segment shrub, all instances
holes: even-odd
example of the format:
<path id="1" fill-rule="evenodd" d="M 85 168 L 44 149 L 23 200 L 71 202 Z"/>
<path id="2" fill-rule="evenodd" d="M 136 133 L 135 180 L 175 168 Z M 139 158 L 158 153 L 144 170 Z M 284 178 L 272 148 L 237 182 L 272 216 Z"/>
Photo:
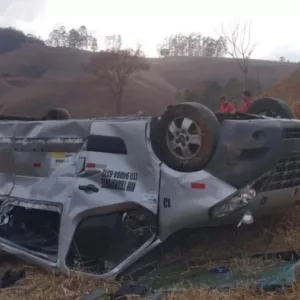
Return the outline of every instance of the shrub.
<path id="1" fill-rule="evenodd" d="M 0 28 L 0 54 L 6 53 L 16 49 L 20 48 L 22 44 L 29 43 L 41 44 L 44 45 L 44 42 L 38 38 L 32 35 L 27 35 L 23 32 L 19 30 L 17 30 L 13 28 Z"/>

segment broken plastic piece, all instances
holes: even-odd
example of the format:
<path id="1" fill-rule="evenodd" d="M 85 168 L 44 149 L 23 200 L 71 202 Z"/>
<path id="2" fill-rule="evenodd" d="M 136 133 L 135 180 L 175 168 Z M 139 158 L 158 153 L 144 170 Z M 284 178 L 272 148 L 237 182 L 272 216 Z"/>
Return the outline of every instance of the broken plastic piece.
<path id="1" fill-rule="evenodd" d="M 253 223 L 253 216 L 250 212 L 246 212 L 243 216 L 241 220 L 237 226 L 238 227 L 239 227 L 243 224 L 244 224 L 248 225 Z"/>
<path id="2" fill-rule="evenodd" d="M 221 274 L 219 273 L 223 274 L 228 273 L 230 271 L 229 268 L 222 266 L 221 267 L 217 267 L 209 270 L 210 273 L 216 273 Z"/>
<path id="3" fill-rule="evenodd" d="M 5 272 L 0 281 L 0 289 L 9 287 L 13 285 L 19 280 L 25 277 L 25 271 L 24 269 L 18 270 L 14 270 L 10 269 Z"/>

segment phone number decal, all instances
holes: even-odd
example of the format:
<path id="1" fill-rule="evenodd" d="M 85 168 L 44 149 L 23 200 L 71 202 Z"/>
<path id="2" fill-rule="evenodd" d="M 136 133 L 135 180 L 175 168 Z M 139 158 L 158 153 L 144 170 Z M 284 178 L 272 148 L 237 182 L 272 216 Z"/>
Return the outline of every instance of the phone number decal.
<path id="1" fill-rule="evenodd" d="M 132 172 L 117 171 L 106 169 L 104 169 L 101 173 L 101 184 L 102 188 L 117 190 L 123 191 L 134 192 L 136 186 L 136 182 L 138 179 L 138 173 L 135 172 L 131 173 Z"/>

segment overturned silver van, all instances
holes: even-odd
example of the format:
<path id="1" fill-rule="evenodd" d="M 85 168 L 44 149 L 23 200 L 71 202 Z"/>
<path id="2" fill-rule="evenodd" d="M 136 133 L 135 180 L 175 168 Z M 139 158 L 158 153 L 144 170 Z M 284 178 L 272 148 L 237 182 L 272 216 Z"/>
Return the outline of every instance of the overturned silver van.
<path id="1" fill-rule="evenodd" d="M 110 279 L 115 278 L 173 234 L 183 229 L 210 226 L 220 226 L 226 223 L 251 223 L 254 217 L 270 213 L 274 208 L 295 204 L 300 183 L 300 121 L 291 119 L 291 113 L 280 100 L 271 99 L 278 115 L 267 116 L 256 107 L 256 111 L 248 114 L 215 114 L 205 107 L 196 103 L 182 103 L 168 108 L 161 117 L 126 117 L 78 120 L 69 118 L 62 119 L 44 118 L 39 119 L 11 116 L 0 116 L 0 248 L 28 262 L 44 268 L 64 272 L 74 271 Z M 266 99 L 260 99 L 262 105 Z"/>

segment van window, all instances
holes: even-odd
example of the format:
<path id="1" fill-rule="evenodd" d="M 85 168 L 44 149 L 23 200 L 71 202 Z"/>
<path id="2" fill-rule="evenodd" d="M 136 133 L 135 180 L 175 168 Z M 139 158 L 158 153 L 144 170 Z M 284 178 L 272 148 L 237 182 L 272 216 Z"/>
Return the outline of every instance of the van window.
<path id="1" fill-rule="evenodd" d="M 126 155 L 127 153 L 127 149 L 124 141 L 119 137 L 108 136 L 100 135 L 89 135 L 87 139 L 87 151 L 100 152 L 106 153 L 121 154 Z"/>

